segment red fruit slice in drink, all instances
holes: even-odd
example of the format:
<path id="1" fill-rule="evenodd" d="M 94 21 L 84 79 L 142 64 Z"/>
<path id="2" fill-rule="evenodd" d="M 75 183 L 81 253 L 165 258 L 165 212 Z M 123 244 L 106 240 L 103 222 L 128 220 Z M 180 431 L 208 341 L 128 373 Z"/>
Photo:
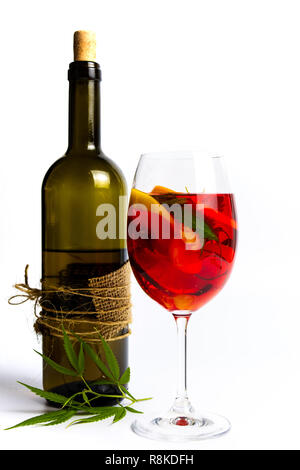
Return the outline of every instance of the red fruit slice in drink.
<path id="1" fill-rule="evenodd" d="M 229 246 L 222 243 L 220 243 L 216 241 L 207 241 L 205 244 L 204 248 L 204 252 L 211 253 L 212 253 L 222 258 L 229 263 L 233 262 L 234 256 L 234 250 Z"/>
<path id="2" fill-rule="evenodd" d="M 207 219 L 207 223 L 214 228 L 219 226 L 223 226 L 227 227 L 231 229 L 237 229 L 237 224 L 235 220 L 211 208 L 205 207 L 204 210 L 204 216 L 206 221 Z M 203 209 L 199 210 L 203 212 Z"/>
<path id="3" fill-rule="evenodd" d="M 201 289 L 205 286 L 205 282 L 204 282 L 196 276 L 189 273 L 186 273 L 176 267 L 170 260 L 167 251 L 164 255 L 156 253 L 153 257 L 153 251 L 146 247 L 141 247 L 141 249 L 134 251 L 134 260 L 133 269 L 137 269 L 146 278 L 160 289 L 174 293 L 191 293 Z"/>
<path id="4" fill-rule="evenodd" d="M 169 252 L 170 258 L 175 267 L 186 273 L 196 274 L 200 272 L 202 264 L 201 253 L 201 249 L 187 249 L 187 244 L 182 240 L 171 240 L 169 243 Z"/>

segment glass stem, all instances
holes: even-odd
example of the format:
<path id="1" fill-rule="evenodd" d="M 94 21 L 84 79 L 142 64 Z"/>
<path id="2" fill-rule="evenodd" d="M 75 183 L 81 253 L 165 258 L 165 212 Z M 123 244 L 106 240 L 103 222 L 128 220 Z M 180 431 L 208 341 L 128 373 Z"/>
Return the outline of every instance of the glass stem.
<path id="1" fill-rule="evenodd" d="M 192 409 L 187 393 L 187 326 L 190 316 L 189 311 L 186 314 L 182 311 L 180 315 L 173 314 L 176 322 L 177 330 L 177 352 L 178 356 L 177 387 L 176 399 L 171 411 L 181 415 L 186 416 L 191 413 Z"/>

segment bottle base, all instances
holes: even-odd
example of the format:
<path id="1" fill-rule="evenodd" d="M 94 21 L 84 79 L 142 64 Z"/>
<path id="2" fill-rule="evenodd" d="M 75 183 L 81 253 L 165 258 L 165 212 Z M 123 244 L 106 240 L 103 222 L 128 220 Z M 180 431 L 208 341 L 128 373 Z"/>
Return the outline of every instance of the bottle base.
<path id="1" fill-rule="evenodd" d="M 78 381 L 64 384 L 48 390 L 47 391 L 65 396 L 67 400 L 73 395 L 84 390 L 86 388 L 84 384 Z M 89 384 L 92 390 L 97 393 L 101 394 L 110 395 L 117 395 L 121 393 L 118 388 L 112 385 L 91 385 Z M 111 406 L 115 405 L 121 402 L 123 400 L 113 397 L 99 397 L 101 398 L 94 399 L 91 403 L 91 407 Z M 61 404 L 56 403 L 50 400 L 46 400 L 48 405 L 55 408 L 61 408 Z M 76 399 L 78 402 L 83 403 L 84 401 L 81 396 L 77 396 Z"/>

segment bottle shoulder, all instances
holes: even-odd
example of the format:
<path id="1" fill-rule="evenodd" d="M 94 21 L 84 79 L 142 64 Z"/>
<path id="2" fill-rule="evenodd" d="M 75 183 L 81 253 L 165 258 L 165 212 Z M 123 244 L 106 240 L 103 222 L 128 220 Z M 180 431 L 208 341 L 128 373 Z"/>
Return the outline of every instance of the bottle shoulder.
<path id="1" fill-rule="evenodd" d="M 125 177 L 122 171 L 118 165 L 111 159 L 108 157 L 102 152 L 101 152 L 99 160 L 100 160 L 102 165 L 103 163 L 108 166 L 109 171 L 112 171 L 116 178 L 117 179 L 125 186 L 125 190 L 127 191 L 127 185 Z"/>
<path id="2" fill-rule="evenodd" d="M 126 194 L 127 190 L 126 181 L 122 172 L 118 166 L 102 152 L 95 156 L 94 154 L 90 156 L 70 155 L 66 154 L 53 163 L 45 174 L 42 186 L 43 190 L 53 186 L 78 184 L 85 185 L 92 185 L 97 187 L 108 185 L 118 186 L 120 194 Z"/>

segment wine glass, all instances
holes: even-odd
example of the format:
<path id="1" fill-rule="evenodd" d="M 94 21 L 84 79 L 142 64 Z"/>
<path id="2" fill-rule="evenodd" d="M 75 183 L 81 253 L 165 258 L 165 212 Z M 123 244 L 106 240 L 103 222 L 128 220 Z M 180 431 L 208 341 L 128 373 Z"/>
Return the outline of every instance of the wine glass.
<path id="1" fill-rule="evenodd" d="M 128 209 L 128 253 L 133 272 L 138 282 L 144 291 L 173 315 L 177 326 L 178 346 L 178 377 L 176 398 L 170 410 L 166 414 L 136 420 L 132 425 L 133 431 L 142 436 L 154 439 L 175 440 L 197 440 L 222 434 L 230 429 L 230 423 L 226 418 L 216 415 L 196 412 L 192 406 L 187 394 L 186 363 L 186 338 L 187 326 L 192 313 L 196 311 L 219 292 L 228 278 L 232 268 L 235 255 L 237 232 L 234 197 L 230 191 L 223 158 L 201 152 L 168 152 L 142 154 L 136 171 Z"/>

